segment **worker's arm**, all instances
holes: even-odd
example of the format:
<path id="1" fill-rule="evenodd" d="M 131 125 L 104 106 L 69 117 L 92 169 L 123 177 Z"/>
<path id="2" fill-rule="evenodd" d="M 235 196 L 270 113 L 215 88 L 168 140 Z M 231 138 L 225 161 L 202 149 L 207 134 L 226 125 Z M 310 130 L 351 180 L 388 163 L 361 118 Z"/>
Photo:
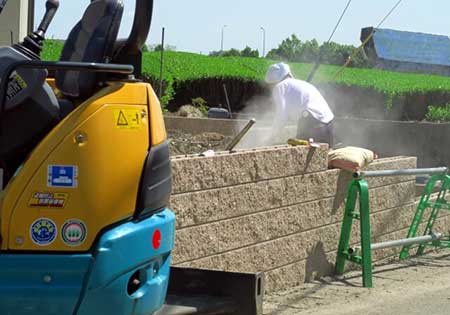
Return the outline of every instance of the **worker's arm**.
<path id="1" fill-rule="evenodd" d="M 275 107 L 275 112 L 274 119 L 272 124 L 271 133 L 271 138 L 278 136 L 283 130 L 288 120 L 288 115 L 285 95 L 284 94 L 283 87 L 277 86 L 273 89 L 272 97 Z"/>

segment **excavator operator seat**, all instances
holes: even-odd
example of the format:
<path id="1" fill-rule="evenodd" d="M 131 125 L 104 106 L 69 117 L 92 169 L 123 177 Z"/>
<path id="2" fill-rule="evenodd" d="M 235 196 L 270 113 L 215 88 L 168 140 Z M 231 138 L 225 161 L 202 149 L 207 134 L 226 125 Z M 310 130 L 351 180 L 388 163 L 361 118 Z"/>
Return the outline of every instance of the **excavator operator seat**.
<path id="1" fill-rule="evenodd" d="M 82 18 L 71 31 L 65 44 L 59 61 L 85 62 L 108 63 L 112 56 L 113 52 L 113 48 L 117 38 L 123 12 L 123 5 L 122 0 L 93 0 L 86 10 Z M 99 85 L 97 74 L 92 72 L 62 71 L 57 71 L 55 77 L 56 85 L 63 95 L 69 99 L 85 99 L 93 95 Z"/>
<path id="2" fill-rule="evenodd" d="M 55 76 L 56 85 L 65 99 L 57 99 L 53 91 L 45 81 L 47 74 L 47 70 L 37 69 L 17 69 L 17 82 L 9 85 L 4 111 L 0 116 L 0 167 L 6 170 L 5 184 L 29 153 L 56 124 L 74 109 L 73 100 L 83 101 L 94 94 L 100 85 L 101 77 L 94 72 L 66 71 L 56 71 Z M 92 0 L 82 18 L 71 31 L 62 51 L 60 61 L 87 62 L 107 63 L 113 55 L 113 47 L 117 38 L 123 11 L 123 0 Z M 17 60 L 29 59 L 10 47 L 0 48 L 0 72 L 5 70 L 8 64 Z M 10 98 L 10 94 L 14 96 Z"/>

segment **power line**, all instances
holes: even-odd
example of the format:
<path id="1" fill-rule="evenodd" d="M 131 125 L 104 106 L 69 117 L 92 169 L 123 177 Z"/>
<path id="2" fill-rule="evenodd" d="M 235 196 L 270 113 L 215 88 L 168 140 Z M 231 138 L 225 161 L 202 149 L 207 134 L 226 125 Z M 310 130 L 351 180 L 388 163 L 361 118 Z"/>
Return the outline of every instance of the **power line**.
<path id="1" fill-rule="evenodd" d="M 328 43 L 329 43 L 334 35 L 342 20 L 352 1 L 353 0 L 349 0 L 341 15 L 330 36 L 327 42 Z"/>
<path id="2" fill-rule="evenodd" d="M 392 13 L 396 10 L 403 0 L 398 0 L 398 1 L 393 7 L 386 15 L 377 26 L 377 27 L 373 29 L 369 35 L 359 47 L 355 49 L 352 55 L 348 58 L 346 62 L 335 74 L 333 78 L 334 79 L 336 79 L 344 70 L 351 62 L 352 60 L 364 47 L 374 35 L 376 29 L 380 27 L 388 18 Z"/>
<path id="3" fill-rule="evenodd" d="M 342 20 L 350 5 L 352 1 L 353 0 L 349 0 L 346 5 L 337 22 L 326 44 L 329 44 L 334 35 Z M 307 82 L 311 82 L 314 77 L 314 76 L 320 65 L 322 57 L 322 48 L 319 52 L 319 55 L 307 79 Z"/>
<path id="4" fill-rule="evenodd" d="M 395 5 L 382 20 L 378 25 L 377 28 L 379 28 L 387 19 L 397 8 L 401 3 L 404 0 L 399 0 Z"/>

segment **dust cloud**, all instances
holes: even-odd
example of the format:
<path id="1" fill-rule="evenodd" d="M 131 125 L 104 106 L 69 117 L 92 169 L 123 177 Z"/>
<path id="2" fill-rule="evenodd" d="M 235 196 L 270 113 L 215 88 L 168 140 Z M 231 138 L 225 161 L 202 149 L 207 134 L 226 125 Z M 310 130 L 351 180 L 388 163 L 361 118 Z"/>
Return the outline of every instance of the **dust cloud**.
<path id="1" fill-rule="evenodd" d="M 244 109 L 233 117 L 237 119 L 235 128 L 237 133 L 244 128 L 248 121 L 253 118 L 256 119 L 256 123 L 248 133 L 244 137 L 237 146 L 236 149 L 250 149 L 260 147 L 271 146 L 275 145 L 286 144 L 289 138 L 294 138 L 296 134 L 296 124 L 295 120 L 289 121 L 286 128 L 282 131 L 278 133 L 273 133 L 271 128 L 275 114 L 275 107 L 269 95 L 260 95 L 254 97 L 248 101 Z"/>
<path id="2" fill-rule="evenodd" d="M 381 121 L 386 119 L 386 109 L 384 96 L 378 92 L 350 87 L 323 84 L 317 86 L 329 105 L 336 117 L 334 124 L 335 132 L 335 148 L 346 146 L 356 146 L 372 150 L 381 156 L 385 155 L 383 144 L 389 140 L 390 135 L 395 136 L 395 130 L 390 128 L 388 124 L 384 124 L 384 130 L 375 127 Z M 275 114 L 275 107 L 271 99 L 269 89 L 262 95 L 257 95 L 247 102 L 245 108 L 233 117 L 236 121 L 236 134 L 245 126 L 249 119 L 256 118 L 256 123 L 238 145 L 236 149 L 250 149 L 260 147 L 285 144 L 289 138 L 295 138 L 297 129 L 297 115 L 291 115 L 286 127 L 280 134 L 272 134 L 271 127 Z M 404 148 L 399 148 L 397 143 L 396 152 L 408 152 L 407 143 L 403 144 Z"/>

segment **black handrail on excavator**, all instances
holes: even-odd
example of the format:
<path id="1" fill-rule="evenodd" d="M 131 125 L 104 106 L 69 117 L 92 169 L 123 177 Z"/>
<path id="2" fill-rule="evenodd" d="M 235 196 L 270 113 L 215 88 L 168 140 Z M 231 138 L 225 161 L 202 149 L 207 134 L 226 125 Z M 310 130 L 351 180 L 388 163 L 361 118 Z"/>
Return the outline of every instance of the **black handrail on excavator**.
<path id="1" fill-rule="evenodd" d="M 9 82 L 8 79 L 16 69 L 25 68 L 55 70 L 72 70 L 88 72 L 92 72 L 111 73 L 128 75 L 133 73 L 134 69 L 132 65 L 112 64 L 82 62 L 54 62 L 46 61 L 26 60 L 11 63 L 5 70 L 0 79 L 0 100 L 1 104 L 0 111 L 0 117 L 2 116 L 6 102 L 7 87 Z"/>

